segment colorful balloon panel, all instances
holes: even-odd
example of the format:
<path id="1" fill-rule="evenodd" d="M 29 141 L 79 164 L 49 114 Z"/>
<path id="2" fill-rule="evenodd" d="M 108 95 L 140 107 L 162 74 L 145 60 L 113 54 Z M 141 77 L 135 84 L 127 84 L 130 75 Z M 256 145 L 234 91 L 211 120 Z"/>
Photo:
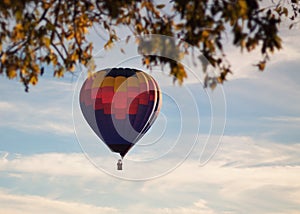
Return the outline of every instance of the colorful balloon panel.
<path id="1" fill-rule="evenodd" d="M 149 75 L 140 70 L 124 68 L 114 68 L 99 71 L 87 78 L 82 86 L 80 93 L 80 106 L 84 117 L 92 129 L 101 140 L 109 147 L 111 151 L 119 153 L 123 158 L 129 150 L 149 129 L 157 117 L 162 103 L 162 96 L 158 85 L 154 79 Z"/>

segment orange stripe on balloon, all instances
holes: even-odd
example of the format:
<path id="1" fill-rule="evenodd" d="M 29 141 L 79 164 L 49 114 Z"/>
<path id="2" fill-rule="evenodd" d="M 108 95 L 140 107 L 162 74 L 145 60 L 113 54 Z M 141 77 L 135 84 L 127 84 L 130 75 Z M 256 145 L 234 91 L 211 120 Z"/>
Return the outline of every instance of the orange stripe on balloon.
<path id="1" fill-rule="evenodd" d="M 110 76 L 106 76 L 103 80 L 102 85 L 101 83 L 101 88 L 104 87 L 108 86 L 113 87 L 114 87 L 115 79 L 115 78 Z"/>
<path id="2" fill-rule="evenodd" d="M 121 76 L 117 76 L 116 78 L 115 76 L 114 88 L 114 92 L 121 91 L 126 91 L 127 89 L 127 84 L 126 77 Z"/>
<path id="3" fill-rule="evenodd" d="M 137 77 L 132 76 L 127 78 L 127 83 L 128 87 L 139 87 L 139 81 Z"/>

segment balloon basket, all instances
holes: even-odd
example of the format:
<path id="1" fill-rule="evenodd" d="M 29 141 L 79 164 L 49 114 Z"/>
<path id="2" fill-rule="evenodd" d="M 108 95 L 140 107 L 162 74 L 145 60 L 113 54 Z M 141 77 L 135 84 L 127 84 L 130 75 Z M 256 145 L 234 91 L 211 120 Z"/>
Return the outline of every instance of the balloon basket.
<path id="1" fill-rule="evenodd" d="M 117 163 L 117 170 L 122 170 L 122 160 L 120 158 Z"/>

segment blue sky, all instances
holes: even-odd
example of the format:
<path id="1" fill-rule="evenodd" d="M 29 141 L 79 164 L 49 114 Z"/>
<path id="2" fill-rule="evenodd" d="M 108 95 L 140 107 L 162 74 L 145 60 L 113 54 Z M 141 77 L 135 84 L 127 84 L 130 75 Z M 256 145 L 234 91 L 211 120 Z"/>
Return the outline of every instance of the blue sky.
<path id="1" fill-rule="evenodd" d="M 191 79 L 182 87 L 169 85 L 169 79 L 160 82 L 165 98 L 161 116 L 149 134 L 141 143 L 146 143 L 164 134 L 163 140 L 159 140 L 155 145 L 146 147 L 138 146 L 129 153 L 122 172 L 115 172 L 115 158 L 99 144 L 99 150 L 86 154 L 91 156 L 90 161 L 84 153 L 90 148 L 86 142 L 99 143 L 93 134 L 86 127 L 79 130 L 79 137 L 86 139 L 83 143 L 83 152 L 74 132 L 72 109 L 74 106 L 73 95 L 76 90 L 76 77 L 67 76 L 59 80 L 51 78 L 51 72 L 41 79 L 38 85 L 30 88 L 30 93 L 25 93 L 19 82 L 1 77 L 0 113 L 0 212 L 14 214 L 29 213 L 141 213 L 182 213 L 297 213 L 300 209 L 300 133 L 300 96 L 299 75 L 300 60 L 299 28 L 293 31 L 281 30 L 285 48 L 273 56 L 264 73 L 258 72 L 252 65 L 258 57 L 258 53 L 242 54 L 228 45 L 229 54 L 235 73 L 225 85 L 212 92 L 203 90 L 201 86 Z M 225 133 L 221 135 L 224 102 L 221 89 L 223 89 L 227 108 Z M 210 134 L 211 114 L 210 101 L 214 106 L 214 126 L 220 126 Z M 124 180 L 123 178 L 143 178 L 161 174 L 158 178 L 141 181 Z M 191 92 L 196 102 L 189 106 L 192 99 L 188 96 L 178 96 L 178 91 Z M 99 58 L 96 62 L 102 63 L 99 67 L 114 64 L 114 59 L 106 60 Z M 176 116 L 171 116 L 170 110 L 172 99 L 177 100 L 179 107 L 173 110 Z M 170 151 L 156 160 L 146 162 L 142 160 L 164 154 L 164 149 Z M 174 123 L 181 119 L 183 124 L 181 134 Z M 105 173 L 90 162 L 111 171 L 114 176 Z M 136 60 L 132 59 L 122 63 L 128 66 Z M 217 154 L 208 159 L 217 146 Z M 174 144 L 173 137 L 179 135 L 179 140 Z M 196 138 L 196 143 L 191 153 L 189 153 Z M 170 172 L 167 170 L 182 163 Z M 183 116 L 178 118 L 178 108 Z M 81 121 L 79 127 L 87 126 Z M 198 117 L 193 117 L 198 109 Z M 200 117 L 200 125 L 196 122 Z M 220 146 L 219 140 L 222 135 Z"/>

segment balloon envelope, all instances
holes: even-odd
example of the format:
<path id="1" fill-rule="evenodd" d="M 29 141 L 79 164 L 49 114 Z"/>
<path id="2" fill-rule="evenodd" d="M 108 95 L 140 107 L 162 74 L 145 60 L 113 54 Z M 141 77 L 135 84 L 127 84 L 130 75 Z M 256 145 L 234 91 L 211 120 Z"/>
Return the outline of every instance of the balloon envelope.
<path id="1" fill-rule="evenodd" d="M 111 151 L 119 153 L 123 158 L 132 147 L 149 129 L 157 117 L 162 103 L 162 96 L 158 85 L 154 79 L 149 75 L 140 70 L 125 68 L 113 68 L 99 71 L 93 74 L 85 80 L 80 91 L 80 105 L 84 118 L 92 129 L 101 140 L 109 147 Z"/>

